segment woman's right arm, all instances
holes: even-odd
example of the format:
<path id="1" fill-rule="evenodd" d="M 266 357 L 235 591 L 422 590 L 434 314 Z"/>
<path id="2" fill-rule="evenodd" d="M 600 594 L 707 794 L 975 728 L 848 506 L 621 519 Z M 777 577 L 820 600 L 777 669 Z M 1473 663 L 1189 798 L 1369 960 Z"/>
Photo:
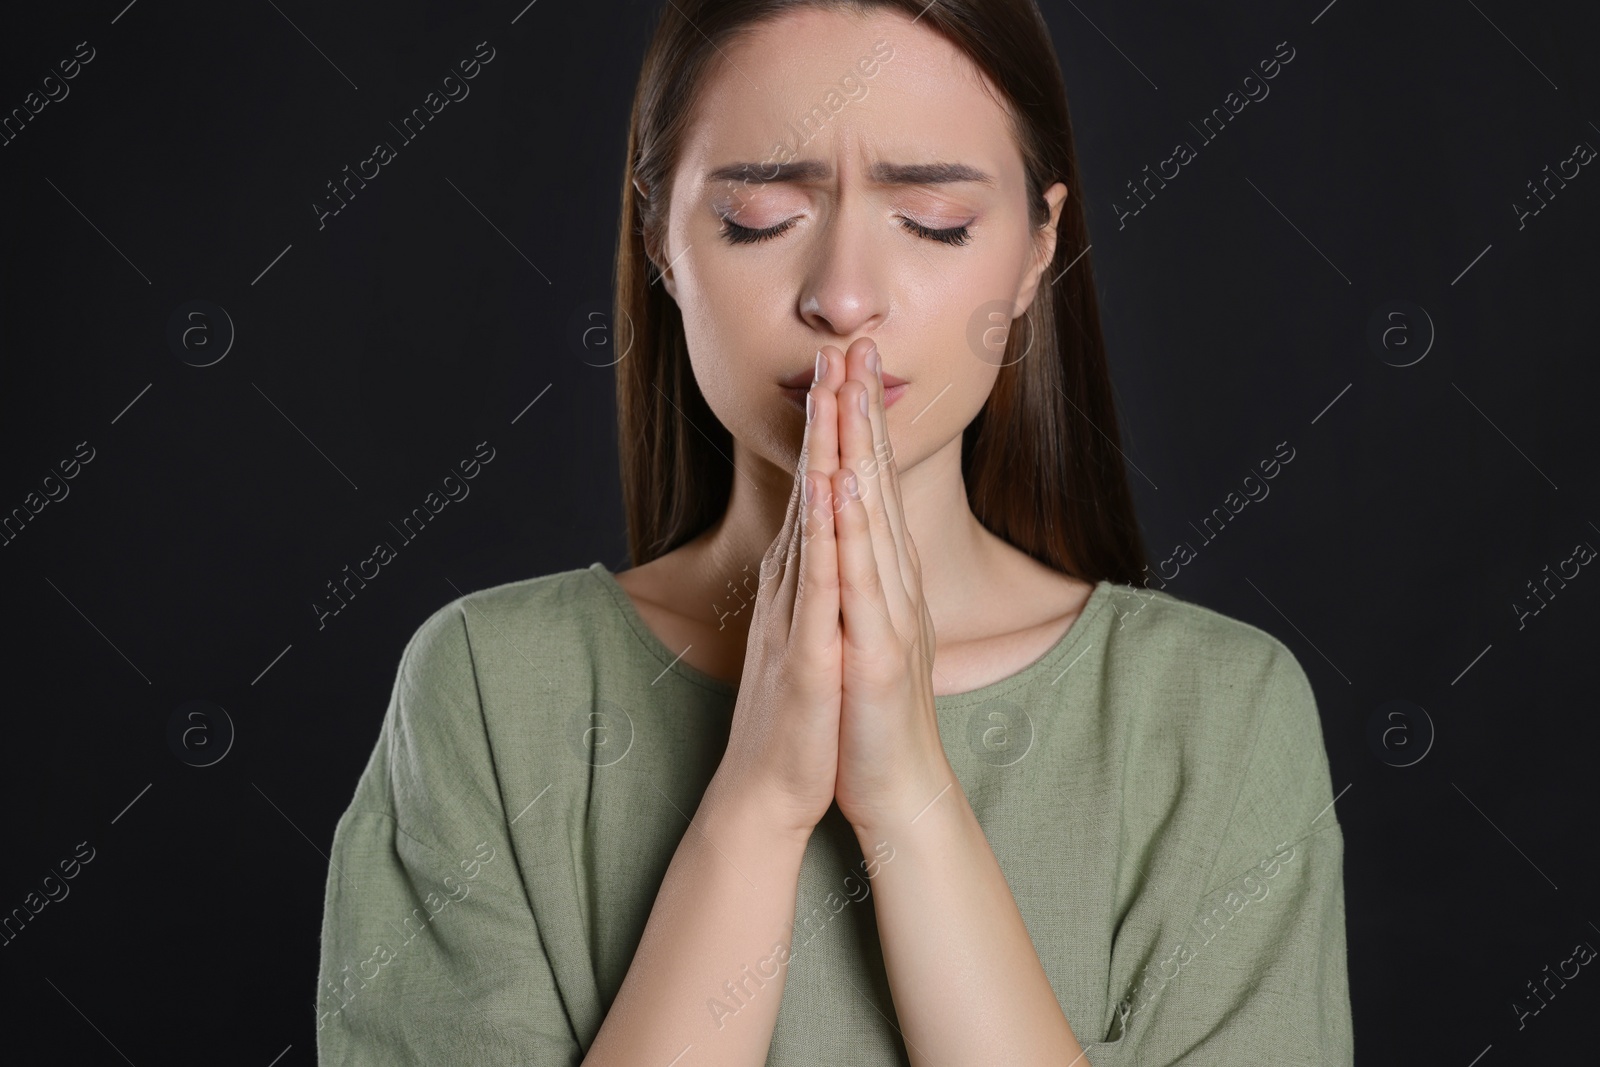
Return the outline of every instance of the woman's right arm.
<path id="1" fill-rule="evenodd" d="M 583 1063 L 584 1067 L 651 1063 L 666 1067 L 687 1050 L 694 1065 L 754 1067 L 765 1062 L 781 998 L 795 913 L 798 876 L 807 837 L 779 827 L 753 799 L 737 797 L 714 779 L 667 869 L 636 953 L 612 1006 Z"/>
<path id="2" fill-rule="evenodd" d="M 632 1067 L 637 1064 L 671 1065 L 687 1052 L 696 1067 L 758 1067 L 765 1063 L 779 1008 L 794 924 L 799 871 L 806 841 L 833 801 L 837 764 L 841 677 L 838 582 L 830 478 L 838 463 L 836 397 L 825 388 L 813 388 L 814 416 L 808 423 L 785 521 L 765 556 L 727 749 L 667 870 L 628 972 L 584 1061 L 584 1067 Z"/>

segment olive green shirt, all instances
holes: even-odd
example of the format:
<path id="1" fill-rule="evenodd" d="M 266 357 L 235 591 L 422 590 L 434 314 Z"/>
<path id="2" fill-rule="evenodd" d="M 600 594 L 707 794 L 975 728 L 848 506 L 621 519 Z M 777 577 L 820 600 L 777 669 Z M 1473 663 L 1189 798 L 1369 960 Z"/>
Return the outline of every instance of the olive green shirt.
<path id="1" fill-rule="evenodd" d="M 686 664 L 649 629 L 613 575 L 601 563 L 486 589 L 455 599 L 424 620 L 405 648 L 376 744 L 335 831 L 326 888 L 317 1001 L 319 1065 L 579 1065 L 625 977 L 667 867 L 725 750 L 737 689 Z M 1100 581 L 1068 632 L 1041 658 L 1000 682 L 935 699 L 943 746 L 1005 876 L 1059 1004 L 1093 1067 L 1190 1065 L 1343 1067 L 1352 1063 L 1340 830 L 1314 693 L 1292 652 L 1265 631 L 1168 594 Z M 907 1064 L 882 958 L 869 879 L 884 857 L 866 857 L 835 804 L 809 839 L 800 872 L 793 940 L 768 1067 Z M 708 1019 L 725 1018 L 761 991 L 750 979 L 704 990 Z M 747 610 L 733 594 L 720 611 Z"/>

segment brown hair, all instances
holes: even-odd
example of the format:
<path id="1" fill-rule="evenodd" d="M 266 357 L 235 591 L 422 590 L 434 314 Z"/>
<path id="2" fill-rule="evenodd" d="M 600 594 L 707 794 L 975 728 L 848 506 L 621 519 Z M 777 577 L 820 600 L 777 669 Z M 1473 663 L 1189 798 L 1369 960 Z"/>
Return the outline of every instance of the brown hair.
<path id="1" fill-rule="evenodd" d="M 657 280 L 650 252 L 661 247 L 672 177 L 699 83 L 721 47 L 762 23 L 804 7 L 824 7 L 863 13 L 879 8 L 899 10 L 960 47 L 1004 93 L 1023 158 L 1035 233 L 1050 217 L 1042 191 L 1059 178 L 1068 187 L 1054 256 L 1022 324 L 1010 330 L 998 377 L 986 403 L 963 433 L 962 468 L 971 509 L 989 531 L 1057 570 L 1081 579 L 1145 585 L 1146 557 L 1117 440 L 1119 432 L 1100 323 L 1065 87 L 1048 30 L 1034 0 L 769 0 L 670 0 L 645 54 L 631 114 L 617 261 L 615 303 L 619 319 L 631 326 L 631 349 L 616 367 L 619 449 L 630 553 L 636 566 L 694 539 L 725 512 L 732 485 L 732 436 L 711 411 L 694 378 L 679 307 Z"/>

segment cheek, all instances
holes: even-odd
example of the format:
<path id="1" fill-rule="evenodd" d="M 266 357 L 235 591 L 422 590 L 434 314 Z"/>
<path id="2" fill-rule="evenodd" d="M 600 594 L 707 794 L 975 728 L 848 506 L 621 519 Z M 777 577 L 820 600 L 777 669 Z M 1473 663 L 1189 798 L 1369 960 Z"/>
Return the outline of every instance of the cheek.
<path id="1" fill-rule="evenodd" d="M 960 436 L 986 403 L 999 376 L 1002 358 L 983 349 L 988 308 L 1014 308 L 1019 274 L 997 256 L 973 257 L 963 262 L 952 256 L 943 270 L 925 273 L 923 284 L 902 309 L 904 321 L 896 336 L 904 350 L 902 358 L 914 385 L 889 411 L 897 461 L 904 470 Z M 1027 329 L 1018 321 L 1010 323 L 1010 330 Z M 1026 335 L 1015 340 L 1024 344 Z M 894 371 L 894 359 L 887 364 Z"/>
<path id="2" fill-rule="evenodd" d="M 737 413 L 743 405 L 740 399 L 741 384 L 733 370 L 738 364 L 738 353 L 742 350 L 737 331 L 725 316 L 712 317 L 704 314 L 690 314 L 685 312 L 684 324 L 692 373 L 710 408 L 724 426 L 737 435 L 739 431 Z"/>
<path id="3" fill-rule="evenodd" d="M 918 453 L 931 452 L 960 436 L 987 402 L 998 376 L 998 368 L 974 356 L 960 332 L 942 334 L 939 342 L 940 360 L 935 364 L 932 360 L 911 389 L 890 411 L 892 425 Z"/>
<path id="4" fill-rule="evenodd" d="M 963 347 L 971 357 L 996 372 L 1003 366 L 1039 358 L 1041 354 L 1036 333 L 1029 324 L 1031 316 L 1016 314 L 1028 274 L 1028 250 L 1021 244 L 1013 244 L 996 250 L 980 260 L 975 259 L 961 278 L 962 287 L 959 293 L 952 294 L 951 302 L 961 320 L 951 326 L 961 333 Z M 1048 279 L 1041 276 L 1029 310 L 1036 310 L 1050 295 Z"/>
<path id="5" fill-rule="evenodd" d="M 773 350 L 774 338 L 794 336 L 794 329 L 782 330 L 784 311 L 793 304 L 776 286 L 752 278 L 749 270 L 713 252 L 679 275 L 678 300 L 692 364 L 708 401 L 719 395 L 732 403 L 761 384 L 770 385 L 779 375 L 774 369 L 793 364 L 795 356 Z"/>
<path id="6" fill-rule="evenodd" d="M 736 268 L 729 258 L 712 253 L 679 275 L 678 298 L 692 373 L 711 411 L 724 428 L 772 462 L 785 461 L 785 454 L 803 430 L 803 418 L 787 404 L 774 382 L 807 355 L 774 350 L 775 338 L 794 336 L 795 331 L 781 329 L 784 311 L 793 302 L 774 286 L 754 284 L 748 270 Z M 695 256 L 691 251 L 679 265 L 683 266 Z"/>

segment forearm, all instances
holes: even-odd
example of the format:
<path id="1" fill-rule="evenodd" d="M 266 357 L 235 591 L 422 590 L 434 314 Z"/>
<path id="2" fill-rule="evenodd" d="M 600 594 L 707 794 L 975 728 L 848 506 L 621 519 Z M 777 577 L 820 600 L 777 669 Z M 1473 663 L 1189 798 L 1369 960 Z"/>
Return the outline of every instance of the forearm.
<path id="1" fill-rule="evenodd" d="M 864 850 L 872 841 L 887 840 L 895 847 L 895 862 L 884 866 L 874 880 L 875 915 L 891 993 L 911 1063 L 917 1067 L 973 1067 L 988 1063 L 1088 1065 L 1051 988 L 1005 878 L 961 787 L 952 774 L 949 787 L 920 813 L 913 807 L 894 823 L 854 827 Z"/>
<path id="2" fill-rule="evenodd" d="M 781 998 L 793 928 L 798 880 L 805 840 L 776 830 L 758 806 L 734 796 L 714 778 L 668 867 L 629 970 L 583 1064 L 588 1067 L 673 1063 L 690 1046 L 686 1060 L 702 1067 L 758 1067 L 765 1062 Z"/>

